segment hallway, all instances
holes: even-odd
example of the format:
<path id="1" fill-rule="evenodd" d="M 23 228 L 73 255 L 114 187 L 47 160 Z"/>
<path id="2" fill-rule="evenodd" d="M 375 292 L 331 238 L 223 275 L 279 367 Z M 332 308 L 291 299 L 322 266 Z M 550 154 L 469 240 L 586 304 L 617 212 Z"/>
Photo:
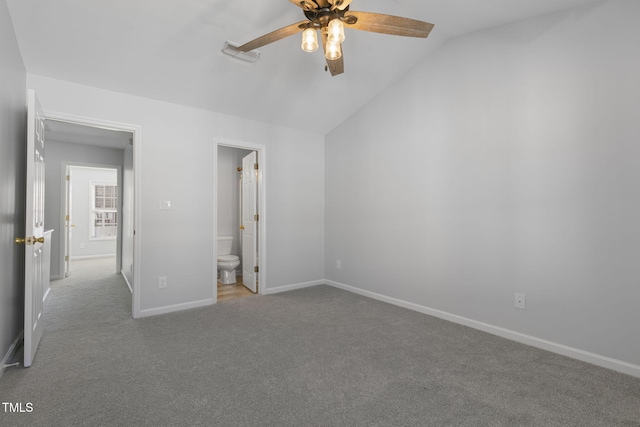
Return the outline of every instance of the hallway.
<path id="1" fill-rule="evenodd" d="M 51 281 L 51 290 L 44 307 L 45 329 L 42 347 L 50 331 L 66 329 L 72 327 L 81 326 L 86 327 L 87 321 L 98 323 L 113 321 L 119 321 L 126 317 L 131 318 L 131 294 L 122 275 L 115 273 L 115 257 L 77 260 L 72 261 L 70 276 L 63 279 Z"/>

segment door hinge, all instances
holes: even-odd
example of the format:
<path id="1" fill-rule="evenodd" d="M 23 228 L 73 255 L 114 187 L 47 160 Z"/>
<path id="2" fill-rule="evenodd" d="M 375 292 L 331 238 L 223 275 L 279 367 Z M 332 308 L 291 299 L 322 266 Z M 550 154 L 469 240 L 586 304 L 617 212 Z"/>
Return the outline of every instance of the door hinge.
<path id="1" fill-rule="evenodd" d="M 259 221 L 259 215 L 257 214 L 255 215 L 254 216 L 254 221 Z"/>
<path id="2" fill-rule="evenodd" d="M 65 256 L 65 261 L 69 261 L 69 256 L 67 256 L 69 255 Z"/>
<path id="3" fill-rule="evenodd" d="M 257 170 L 259 169 L 259 167 L 258 163 L 255 163 L 254 165 L 254 169 Z"/>
<path id="4" fill-rule="evenodd" d="M 243 168 L 242 167 L 238 167 L 237 170 L 238 172 L 242 172 Z"/>
<path id="5" fill-rule="evenodd" d="M 66 180 L 69 181 L 70 181 L 70 175 L 66 175 Z"/>
<path id="6" fill-rule="evenodd" d="M 66 221 L 69 221 L 70 219 L 69 215 L 66 215 L 65 218 Z"/>
<path id="7" fill-rule="evenodd" d="M 257 266 L 254 267 L 254 272 L 257 273 L 259 272 L 259 267 Z"/>

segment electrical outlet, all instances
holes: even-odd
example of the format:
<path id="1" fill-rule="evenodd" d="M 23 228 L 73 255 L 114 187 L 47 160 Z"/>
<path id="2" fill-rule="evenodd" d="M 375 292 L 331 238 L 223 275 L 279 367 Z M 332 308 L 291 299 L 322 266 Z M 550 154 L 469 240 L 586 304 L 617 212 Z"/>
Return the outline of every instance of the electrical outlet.
<path id="1" fill-rule="evenodd" d="M 341 260 L 336 260 L 336 269 L 341 269 Z"/>
<path id="2" fill-rule="evenodd" d="M 515 302 L 514 306 L 519 309 L 526 309 L 526 299 L 525 294 L 519 293 L 515 293 Z"/>
<path id="3" fill-rule="evenodd" d="M 167 277 L 159 277 L 159 287 L 160 289 L 164 289 L 167 288 Z"/>

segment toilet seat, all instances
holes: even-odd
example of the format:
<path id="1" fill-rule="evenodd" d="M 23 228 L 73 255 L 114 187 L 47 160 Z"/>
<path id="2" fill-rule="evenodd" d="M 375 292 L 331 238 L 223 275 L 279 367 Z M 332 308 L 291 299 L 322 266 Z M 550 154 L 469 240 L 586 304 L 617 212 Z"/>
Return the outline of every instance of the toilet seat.
<path id="1" fill-rule="evenodd" d="M 239 259 L 239 257 L 234 255 L 222 255 L 217 257 L 217 261 L 220 262 L 229 262 L 238 261 Z"/>

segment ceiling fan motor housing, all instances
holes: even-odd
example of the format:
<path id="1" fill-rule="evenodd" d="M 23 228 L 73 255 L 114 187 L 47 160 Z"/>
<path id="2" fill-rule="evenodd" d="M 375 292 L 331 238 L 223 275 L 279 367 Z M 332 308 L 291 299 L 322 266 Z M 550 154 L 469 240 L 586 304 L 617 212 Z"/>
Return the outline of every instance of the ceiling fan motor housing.
<path id="1" fill-rule="evenodd" d="M 308 11 L 316 11 L 321 8 L 340 9 L 344 10 L 350 4 L 352 0 L 300 0 L 298 4 L 303 10 Z M 297 1 L 292 1 L 295 3 Z"/>
<path id="2" fill-rule="evenodd" d="M 355 19 L 352 23 L 350 18 L 356 18 L 354 17 L 345 17 L 345 12 L 347 12 L 349 8 L 347 7 L 343 10 L 337 9 L 333 10 L 326 8 L 322 8 L 314 11 L 310 10 L 309 11 L 305 10 L 304 13 L 307 18 L 312 23 L 314 27 L 321 28 L 325 28 L 331 20 L 335 19 L 339 19 L 349 24 L 355 23 Z"/>

